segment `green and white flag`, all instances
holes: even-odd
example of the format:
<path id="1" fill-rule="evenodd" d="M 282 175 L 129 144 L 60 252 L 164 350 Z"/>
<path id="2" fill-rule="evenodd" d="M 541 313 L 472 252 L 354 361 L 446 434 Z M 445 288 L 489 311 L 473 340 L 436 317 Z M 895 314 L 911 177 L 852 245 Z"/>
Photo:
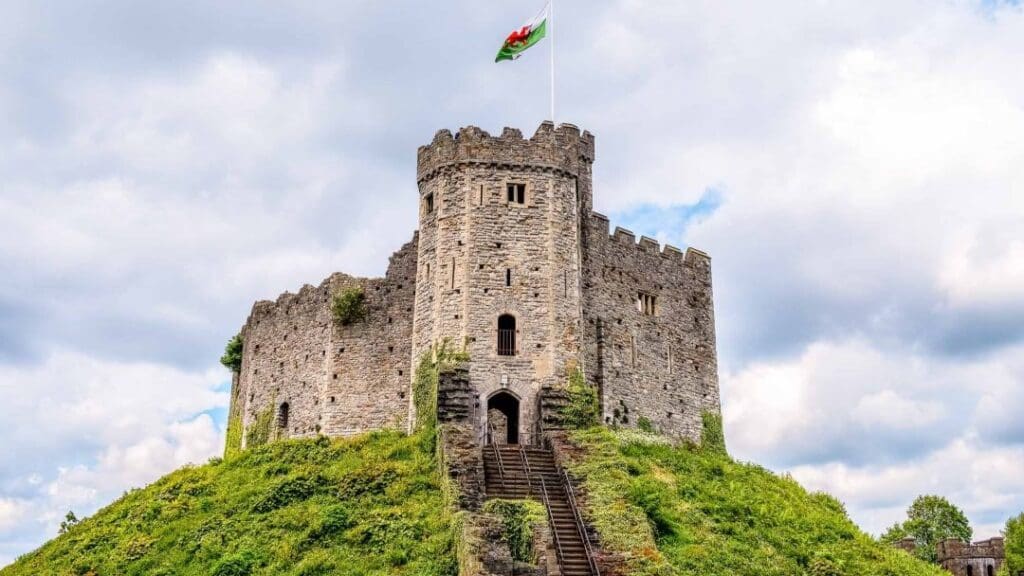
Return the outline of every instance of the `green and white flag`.
<path id="1" fill-rule="evenodd" d="M 517 59 L 523 52 L 537 43 L 547 35 L 547 24 L 550 8 L 550 2 L 541 12 L 525 25 L 514 31 L 507 37 L 497 55 L 495 62 Z"/>

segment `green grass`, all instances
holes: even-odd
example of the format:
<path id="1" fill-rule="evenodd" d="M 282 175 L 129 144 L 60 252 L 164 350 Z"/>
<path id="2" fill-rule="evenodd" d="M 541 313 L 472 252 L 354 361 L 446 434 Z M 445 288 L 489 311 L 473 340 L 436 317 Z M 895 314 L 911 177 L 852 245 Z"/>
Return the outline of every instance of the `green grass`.
<path id="1" fill-rule="evenodd" d="M 453 517 L 443 498 L 434 455 L 424 449 L 422 438 L 381 431 L 346 441 L 311 440 L 283 441 L 246 451 L 233 459 L 177 470 L 144 489 L 134 490 L 52 541 L 0 571 L 0 576 L 43 575 L 186 575 L 205 576 L 289 575 L 455 575 L 457 568 Z"/>
<path id="2" fill-rule="evenodd" d="M 574 440 L 586 449 L 569 467 L 582 477 L 588 496 L 589 509 L 605 548 L 625 555 L 631 574 L 667 574 L 778 576 L 941 576 L 946 573 L 880 543 L 860 531 L 848 517 L 842 504 L 828 495 L 808 492 L 789 477 L 780 477 L 759 466 L 732 461 L 716 443 L 712 450 L 670 445 L 658 437 L 636 432 L 596 428 L 575 433 Z"/>

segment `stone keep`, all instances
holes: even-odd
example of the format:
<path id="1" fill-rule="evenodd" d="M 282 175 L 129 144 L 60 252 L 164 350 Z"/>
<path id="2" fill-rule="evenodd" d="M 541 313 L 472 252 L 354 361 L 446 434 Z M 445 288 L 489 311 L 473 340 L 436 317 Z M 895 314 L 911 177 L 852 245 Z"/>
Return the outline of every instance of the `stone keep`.
<path id="1" fill-rule="evenodd" d="M 496 429 L 494 441 L 535 442 L 539 437 L 539 394 L 563 386 L 570 371 L 579 368 L 599 393 L 605 423 L 634 427 L 643 422 L 669 436 L 700 441 L 703 412 L 720 412 L 709 257 L 693 248 L 684 252 L 618 228 L 611 234 L 607 218 L 592 211 L 593 136 L 571 125 L 545 122 L 530 139 L 507 127 L 498 138 L 472 126 L 453 134 L 444 129 L 418 151 L 419 227 L 412 240 L 392 256 L 385 278 L 363 279 L 336 273 L 318 286 L 257 303 L 241 332 L 244 343 L 242 366 L 232 386 L 232 411 L 241 421 L 243 444 L 254 426 L 272 426 L 272 437 L 344 436 L 387 427 L 406 428 L 413 422 L 411 382 L 420 357 L 444 342 L 469 352 L 468 379 L 474 399 L 478 440 L 487 439 L 490 426 Z M 343 327 L 332 319 L 331 295 L 355 285 L 363 289 L 369 312 L 365 320 Z"/>

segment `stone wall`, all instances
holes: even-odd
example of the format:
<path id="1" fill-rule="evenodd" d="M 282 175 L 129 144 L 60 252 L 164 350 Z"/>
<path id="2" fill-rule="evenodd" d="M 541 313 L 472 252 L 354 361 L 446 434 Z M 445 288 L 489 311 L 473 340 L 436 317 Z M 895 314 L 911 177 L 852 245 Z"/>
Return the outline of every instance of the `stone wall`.
<path id="1" fill-rule="evenodd" d="M 519 440 L 537 442 L 541 389 L 561 389 L 571 369 L 581 365 L 589 382 L 598 385 L 605 423 L 636 427 L 643 417 L 664 434 L 700 440 L 703 411 L 720 412 L 709 257 L 697 250 L 679 251 L 621 229 L 610 235 L 608 219 L 591 211 L 595 137 L 571 125 L 544 122 L 529 139 L 510 127 L 496 137 L 474 127 L 438 132 L 430 145 L 419 148 L 417 162 L 421 227 L 411 242 L 393 255 L 385 278 L 367 279 L 335 274 L 319 285 L 256 304 L 242 332 L 245 351 L 231 410 L 242 415 L 244 446 L 256 423 L 275 418 L 271 437 L 345 436 L 383 427 L 407 427 L 411 417 L 411 380 L 420 356 L 445 340 L 469 352 L 473 423 L 477 442 L 485 437 L 488 398 L 505 390 L 519 400 Z M 351 285 L 363 288 L 370 311 L 366 321 L 343 327 L 333 320 L 330 309 L 332 295 Z M 516 318 L 515 355 L 498 354 L 498 318 L 504 314 Z M 523 201 L 508 198 L 507 185 L 522 185 Z"/>
<path id="2" fill-rule="evenodd" d="M 421 203 L 420 216 L 419 269 L 413 351 L 414 357 L 447 338 L 456 345 L 465 344 L 470 357 L 472 382 L 481 409 L 478 433 L 482 439 L 488 397 L 503 389 L 512 393 L 520 402 L 520 439 L 528 443 L 535 432 L 537 394 L 542 386 L 564 381 L 568 367 L 579 355 L 580 290 L 580 220 L 582 196 L 590 192 L 590 164 L 593 159 L 593 137 L 573 126 L 544 123 L 529 140 L 517 130 L 507 129 L 497 138 L 475 127 L 464 128 L 455 136 L 446 130 L 438 132 L 431 145 L 419 149 L 418 176 Z M 498 318 L 507 314 L 516 318 L 516 355 L 498 355 Z M 525 185 L 524 202 L 508 201 L 507 184 Z"/>
<path id="3" fill-rule="evenodd" d="M 636 427 L 642 418 L 649 420 L 655 429 L 665 434 L 700 441 L 703 411 L 720 412 L 710 260 L 706 254 L 691 248 L 684 253 L 670 245 L 661 250 L 655 240 L 643 236 L 638 242 L 632 232 L 618 228 L 610 235 L 608 218 L 593 212 L 588 223 L 588 240 L 583 253 L 584 364 L 588 381 L 598 384 L 605 423 Z"/>
<path id="4" fill-rule="evenodd" d="M 951 572 L 956 576 L 993 576 L 997 574 L 1005 559 L 1004 540 L 1001 536 L 987 540 L 976 542 L 972 544 L 953 539 L 941 541 L 937 546 L 937 553 L 939 564 L 945 569 Z"/>
<path id="5" fill-rule="evenodd" d="M 344 274 L 334 274 L 316 287 L 306 285 L 297 294 L 285 293 L 275 301 L 257 301 L 241 333 L 244 343 L 242 366 L 239 373 L 238 402 L 242 402 L 243 446 L 248 444 L 249 431 L 261 416 L 273 413 L 271 438 L 306 437 L 321 434 L 344 436 L 387 427 L 404 428 L 409 410 L 411 329 L 416 262 L 416 237 L 393 256 L 386 277 L 382 279 L 355 278 Z M 332 319 L 331 306 L 332 295 L 352 286 L 362 287 L 369 312 L 365 321 L 342 327 Z M 283 414 L 287 405 L 287 422 Z"/>

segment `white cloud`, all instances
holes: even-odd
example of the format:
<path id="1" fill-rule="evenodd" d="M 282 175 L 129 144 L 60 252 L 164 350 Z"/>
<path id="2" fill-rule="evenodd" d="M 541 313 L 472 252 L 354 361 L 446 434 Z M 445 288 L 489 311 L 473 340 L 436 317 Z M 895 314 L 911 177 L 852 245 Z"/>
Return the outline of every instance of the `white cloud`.
<path id="1" fill-rule="evenodd" d="M 1006 369 L 1018 365 L 1023 350 L 1019 347 L 988 358 L 968 362 L 934 359 L 899 350 L 878 350 L 863 342 L 816 344 L 795 360 L 759 363 L 742 372 L 723 376 L 726 428 L 731 452 L 744 459 L 770 462 L 779 471 L 791 471 L 807 488 L 825 490 L 846 501 L 856 521 L 876 533 L 903 517 L 907 506 L 919 494 L 936 493 L 947 497 L 967 510 L 979 535 L 996 535 L 999 524 L 1024 505 L 1024 488 L 1018 480 L 1024 476 L 1024 443 L 1005 444 L 986 441 L 986 430 L 1004 430 L 1013 420 L 1013 409 L 993 410 L 997 402 L 1019 407 L 1013 400 L 1023 388 L 1019 374 Z"/>
<path id="2" fill-rule="evenodd" d="M 222 451 L 222 434 L 208 414 L 197 413 L 226 405 L 228 395 L 218 391 L 227 376 L 220 367 L 196 374 L 156 364 L 106 362 L 64 350 L 52 355 L 43 365 L 22 367 L 0 366 L 0 419 L 5 422 L 5 449 L 0 456 L 0 468 L 20 471 L 20 477 L 5 476 L 4 480 L 20 494 L 19 499 L 0 499 L 0 534 L 28 534 L 53 535 L 60 520 L 69 509 L 86 516 L 130 488 L 143 486 L 185 463 L 201 463 Z"/>
<path id="3" fill-rule="evenodd" d="M 1024 476 L 1024 447 L 994 447 L 982 445 L 967 439 L 959 439 L 923 458 L 889 465 L 850 466 L 840 462 L 823 466 L 797 466 L 791 472 L 795 478 L 810 489 L 827 491 L 848 503 L 851 515 L 867 530 L 878 535 L 894 523 L 906 519 L 906 509 L 917 495 L 936 493 L 944 496 L 965 510 L 979 539 L 999 535 L 1011 513 L 1024 509 L 1024 489 L 1018 480 Z"/>
<path id="4" fill-rule="evenodd" d="M 0 498 L 0 534 L 6 532 L 19 525 L 23 520 L 29 507 L 28 503 L 22 500 L 5 498 Z"/>
<path id="5" fill-rule="evenodd" d="M 163 431 L 154 433 L 127 444 L 110 444 L 100 453 L 95 463 L 59 469 L 56 478 L 41 490 L 42 498 L 36 502 L 37 521 L 44 523 L 52 530 L 69 510 L 88 514 L 129 488 L 145 486 L 167 473 L 186 464 L 200 464 L 223 451 L 223 433 L 218 430 L 209 416 L 205 414 L 190 421 L 181 421 L 165 424 Z"/>

